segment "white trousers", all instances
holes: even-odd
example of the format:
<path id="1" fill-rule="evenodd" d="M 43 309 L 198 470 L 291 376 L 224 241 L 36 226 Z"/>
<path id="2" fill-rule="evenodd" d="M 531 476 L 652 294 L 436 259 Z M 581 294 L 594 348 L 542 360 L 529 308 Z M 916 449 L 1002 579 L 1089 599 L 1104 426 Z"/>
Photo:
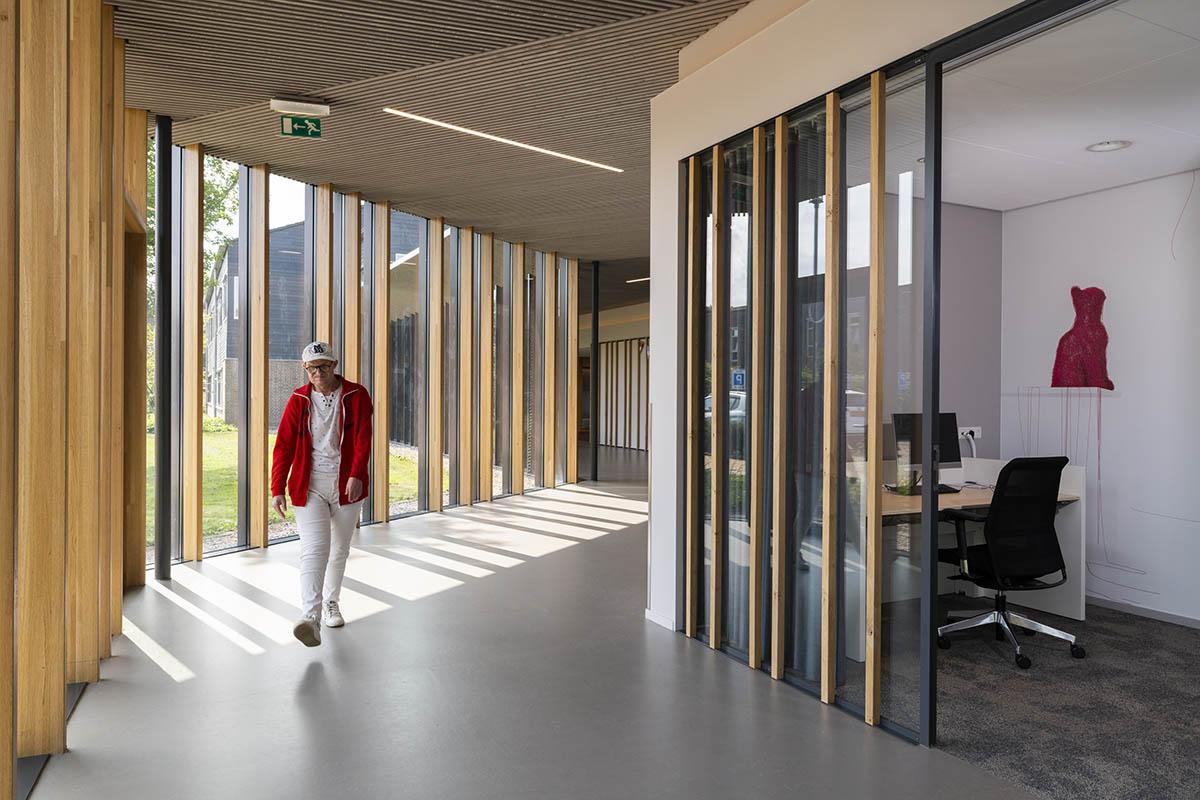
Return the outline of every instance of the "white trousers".
<path id="1" fill-rule="evenodd" d="M 351 541 L 359 517 L 362 500 L 346 505 L 339 504 L 338 478 L 336 474 L 311 473 L 306 505 L 293 507 L 298 525 L 301 550 L 301 599 L 303 615 L 320 618 L 323 599 L 338 601 Z"/>

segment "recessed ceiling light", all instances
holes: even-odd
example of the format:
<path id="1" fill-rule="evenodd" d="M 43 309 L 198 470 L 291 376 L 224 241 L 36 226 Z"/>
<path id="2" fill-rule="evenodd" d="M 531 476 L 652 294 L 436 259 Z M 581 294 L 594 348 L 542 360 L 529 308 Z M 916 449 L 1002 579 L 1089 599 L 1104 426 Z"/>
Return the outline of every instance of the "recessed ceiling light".
<path id="1" fill-rule="evenodd" d="M 590 166 L 617 173 L 624 173 L 622 169 L 543 148 L 445 122 L 388 107 L 382 110 L 390 114 L 497 142 Z"/>
<path id="2" fill-rule="evenodd" d="M 631 284 L 650 281 L 650 277 L 646 276 L 648 277 L 644 277 L 629 279 L 625 282 L 628 284 Z"/>
<path id="3" fill-rule="evenodd" d="M 1086 150 L 1092 152 L 1110 152 L 1124 149 L 1131 146 L 1132 142 L 1128 140 L 1105 140 L 1087 146 Z"/>

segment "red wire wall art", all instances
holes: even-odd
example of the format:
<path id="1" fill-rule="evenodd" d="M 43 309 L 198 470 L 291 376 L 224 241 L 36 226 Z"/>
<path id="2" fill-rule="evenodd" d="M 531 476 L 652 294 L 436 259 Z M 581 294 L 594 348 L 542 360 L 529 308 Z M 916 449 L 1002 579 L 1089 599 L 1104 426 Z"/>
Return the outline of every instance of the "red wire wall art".
<path id="1" fill-rule="evenodd" d="M 1077 286 L 1070 289 L 1076 317 L 1072 326 L 1059 340 L 1051 380 L 1051 387 L 1091 387 L 1111 390 L 1115 387 L 1108 375 L 1106 356 L 1109 338 L 1101 319 L 1106 296 L 1103 290 L 1097 287 L 1081 288 Z"/>

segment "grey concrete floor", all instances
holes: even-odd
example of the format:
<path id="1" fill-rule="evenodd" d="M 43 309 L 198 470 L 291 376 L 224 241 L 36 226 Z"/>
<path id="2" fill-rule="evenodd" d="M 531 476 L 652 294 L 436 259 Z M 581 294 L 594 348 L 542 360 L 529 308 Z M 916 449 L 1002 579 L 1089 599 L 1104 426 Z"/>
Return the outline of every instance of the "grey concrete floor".
<path id="1" fill-rule="evenodd" d="M 172 586 L 127 594 L 126 617 L 142 632 L 117 638 L 101 682 L 88 690 L 69 724 L 67 754 L 53 758 L 32 796 L 37 800 L 56 798 L 521 798 L 705 798 L 732 797 L 1029 799 L 1022 791 L 946 753 L 918 748 L 644 619 L 646 531 L 645 485 L 583 484 L 363 529 L 355 539 L 342 603 L 350 624 L 326 632 L 323 646 L 307 650 L 289 638 L 296 615 L 297 542 L 176 568 Z"/>

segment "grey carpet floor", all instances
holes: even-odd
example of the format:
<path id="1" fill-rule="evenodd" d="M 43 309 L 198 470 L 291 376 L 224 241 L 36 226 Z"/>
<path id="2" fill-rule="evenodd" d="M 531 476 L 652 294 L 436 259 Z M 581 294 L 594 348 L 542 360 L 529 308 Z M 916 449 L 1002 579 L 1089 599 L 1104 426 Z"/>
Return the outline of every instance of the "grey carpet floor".
<path id="1" fill-rule="evenodd" d="M 1084 623 L 1030 610 L 1030 617 L 1075 634 L 1088 653 L 1083 661 L 1071 658 L 1067 643 L 1042 635 L 1028 637 L 1018 634 L 1024 652 L 1034 661 L 1031 669 L 1021 670 L 1015 664 L 1008 643 L 996 641 L 991 628 L 955 635 L 950 649 L 939 652 L 939 747 L 1050 800 L 1195 800 L 1200 797 L 1200 631 L 1090 605 Z M 957 598 L 943 599 L 945 608 L 983 609 L 981 602 Z"/>

